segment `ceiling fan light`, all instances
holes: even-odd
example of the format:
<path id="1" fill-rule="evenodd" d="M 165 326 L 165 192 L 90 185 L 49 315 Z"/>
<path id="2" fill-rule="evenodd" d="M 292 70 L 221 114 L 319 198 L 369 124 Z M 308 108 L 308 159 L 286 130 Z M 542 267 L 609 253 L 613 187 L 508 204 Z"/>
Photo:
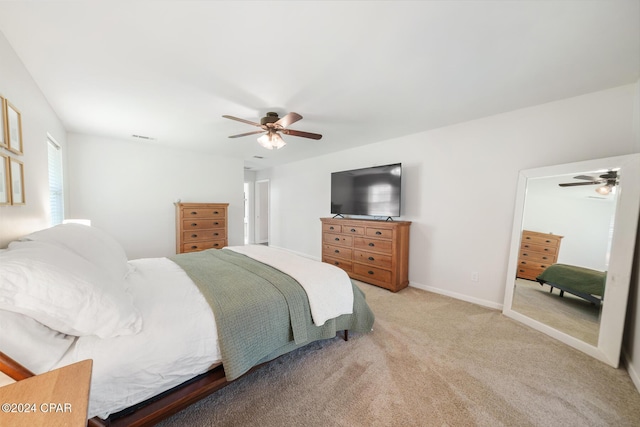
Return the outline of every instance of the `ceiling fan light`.
<path id="1" fill-rule="evenodd" d="M 287 144 L 286 143 L 281 137 L 278 133 L 274 133 L 271 140 L 271 143 L 274 148 L 279 149 L 285 146 Z"/>
<path id="2" fill-rule="evenodd" d="M 263 135 L 257 139 L 258 143 L 265 148 L 272 150 L 274 149 L 279 149 L 285 146 L 286 143 L 277 132 L 270 132 L 264 135 Z"/>
<path id="3" fill-rule="evenodd" d="M 270 134 L 265 134 L 258 138 L 257 139 L 258 143 L 263 147 L 272 151 L 274 147 L 271 142 Z"/>
<path id="4" fill-rule="evenodd" d="M 610 185 L 604 185 L 604 186 L 596 188 L 596 192 L 602 195 L 607 195 L 611 192 L 611 188 L 612 189 Z"/>

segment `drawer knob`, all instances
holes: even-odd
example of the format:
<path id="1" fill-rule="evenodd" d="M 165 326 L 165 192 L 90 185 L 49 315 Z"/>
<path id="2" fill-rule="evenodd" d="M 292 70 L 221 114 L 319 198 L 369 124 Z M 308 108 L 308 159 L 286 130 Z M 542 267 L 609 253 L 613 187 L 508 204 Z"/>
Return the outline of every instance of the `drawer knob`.
<path id="1" fill-rule="evenodd" d="M 334 253 L 340 253 L 340 251 L 336 249 L 335 251 L 334 249 Z"/>
<path id="2" fill-rule="evenodd" d="M 335 241 L 339 241 L 340 240 L 337 236 L 335 239 Z"/>
<path id="3" fill-rule="evenodd" d="M 377 235 L 381 235 L 382 234 L 381 231 L 376 231 L 375 235 L 376 234 Z"/>
<path id="4" fill-rule="evenodd" d="M 370 243 L 368 244 L 370 247 L 374 247 L 376 245 L 374 243 Z"/>
<path id="5" fill-rule="evenodd" d="M 192 248 L 190 249 L 196 249 L 199 247 L 195 245 L 194 245 L 190 247 Z"/>
<path id="6" fill-rule="evenodd" d="M 372 275 L 375 273 L 372 271 L 368 271 L 368 274 Z"/>
<path id="7" fill-rule="evenodd" d="M 192 233 L 191 238 L 195 238 L 199 236 L 197 234 L 193 234 Z"/>
<path id="8" fill-rule="evenodd" d="M 191 226 L 197 226 L 197 223 L 191 223 Z"/>
<path id="9" fill-rule="evenodd" d="M 368 260 L 373 261 L 374 261 L 374 257 L 368 257 Z"/>
<path id="10" fill-rule="evenodd" d="M 330 230 L 334 230 L 334 227 L 332 226 L 329 227 Z"/>
<path id="11" fill-rule="evenodd" d="M 189 214 L 193 215 L 197 215 L 197 212 L 195 211 L 193 211 Z"/>
<path id="12" fill-rule="evenodd" d="M 350 231 L 353 232 L 357 231 L 356 230 L 352 228 Z"/>
<path id="13" fill-rule="evenodd" d="M 218 236 L 220 234 L 218 232 L 214 232 L 213 234 L 214 236 Z"/>
<path id="14" fill-rule="evenodd" d="M 212 246 L 216 247 L 219 246 L 219 245 L 220 244 L 216 243 Z"/>
<path id="15" fill-rule="evenodd" d="M 526 236 L 525 239 L 529 239 L 532 237 Z"/>
<path id="16" fill-rule="evenodd" d="M 334 265 L 338 266 L 340 264 L 338 263 L 340 262 L 336 261 L 335 260 Z"/>
<path id="17" fill-rule="evenodd" d="M 215 213 L 216 215 L 220 213 L 218 211 L 214 211 L 214 215 Z"/>
<path id="18" fill-rule="evenodd" d="M 214 225 L 219 225 L 219 222 L 214 222 Z"/>

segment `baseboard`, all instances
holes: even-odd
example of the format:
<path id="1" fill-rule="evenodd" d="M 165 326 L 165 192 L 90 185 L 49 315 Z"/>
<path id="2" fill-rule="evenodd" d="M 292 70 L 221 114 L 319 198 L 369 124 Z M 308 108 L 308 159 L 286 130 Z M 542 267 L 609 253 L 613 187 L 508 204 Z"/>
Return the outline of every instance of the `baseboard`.
<path id="1" fill-rule="evenodd" d="M 640 373 L 636 371 L 627 352 L 623 350 L 622 355 L 623 363 L 630 377 L 638 392 L 640 393 Z"/>
<path id="2" fill-rule="evenodd" d="M 489 308 L 498 310 L 502 311 L 503 305 L 492 301 L 485 300 L 454 292 L 447 291 L 442 289 L 413 282 L 409 282 L 409 286 L 413 287 L 427 291 L 451 297 L 460 300 L 483 306 Z"/>

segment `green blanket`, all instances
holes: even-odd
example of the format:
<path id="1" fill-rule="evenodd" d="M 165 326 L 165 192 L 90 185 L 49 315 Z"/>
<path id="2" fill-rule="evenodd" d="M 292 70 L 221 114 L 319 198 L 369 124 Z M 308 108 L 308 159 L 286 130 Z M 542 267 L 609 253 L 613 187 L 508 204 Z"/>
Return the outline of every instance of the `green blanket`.
<path id="1" fill-rule="evenodd" d="M 577 266 L 562 264 L 553 264 L 544 270 L 536 279 L 536 280 L 558 285 L 562 287 L 569 292 L 576 291 L 591 295 L 603 296 L 606 278 L 606 272 L 599 271 Z"/>
<path id="2" fill-rule="evenodd" d="M 252 367 L 316 340 L 334 337 L 338 330 L 350 330 L 358 332 L 370 332 L 375 317 L 364 299 L 364 295 L 354 284 L 354 313 L 330 320 L 320 327 L 313 325 L 306 293 L 296 280 L 276 269 L 233 251 L 212 249 L 204 251 L 177 255 L 170 258 L 184 270 L 198 287 L 212 309 L 216 320 L 223 365 L 228 380 L 236 379 Z"/>

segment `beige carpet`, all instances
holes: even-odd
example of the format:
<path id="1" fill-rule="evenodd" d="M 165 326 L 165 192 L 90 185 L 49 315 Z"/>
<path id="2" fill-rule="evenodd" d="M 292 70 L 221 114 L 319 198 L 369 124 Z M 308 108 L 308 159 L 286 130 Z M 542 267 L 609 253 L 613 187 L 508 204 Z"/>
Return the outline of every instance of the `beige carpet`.
<path id="1" fill-rule="evenodd" d="M 512 309 L 531 318 L 595 346 L 597 346 L 599 333 L 601 308 L 583 299 L 566 292 L 560 298 L 558 289 L 554 289 L 553 293 L 549 293 L 550 287 L 546 285 L 541 286 L 538 282 L 520 279 L 516 279 Z"/>
<path id="2" fill-rule="evenodd" d="M 347 343 L 339 338 L 312 344 L 283 357 L 235 382 L 224 389 L 166 420 L 159 426 L 538 426 L 640 426 L 640 396 L 625 370 L 611 368 L 542 334 L 503 316 L 500 312 L 410 287 L 396 294 L 365 284 L 359 284 L 377 317 L 372 334 L 354 335 Z"/>

